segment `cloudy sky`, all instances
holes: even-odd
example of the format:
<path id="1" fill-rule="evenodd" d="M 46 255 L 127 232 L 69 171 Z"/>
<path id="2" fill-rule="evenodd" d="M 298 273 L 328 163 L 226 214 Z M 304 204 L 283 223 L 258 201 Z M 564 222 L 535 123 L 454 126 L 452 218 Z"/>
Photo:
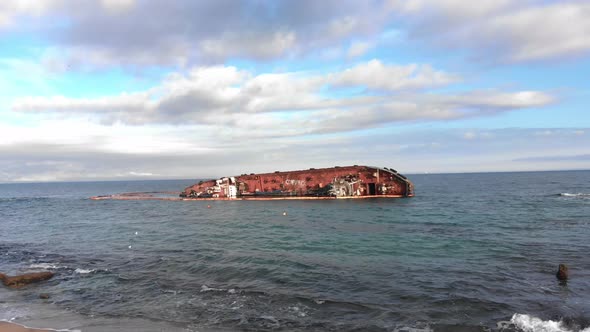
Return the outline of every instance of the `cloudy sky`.
<path id="1" fill-rule="evenodd" d="M 123 179 L 202 178 L 244 173 L 356 164 L 392 167 L 407 173 L 590 169 L 590 1 L 515 0 L 388 0 L 199 1 L 115 0 L 14 0 L 0 2 L 0 182 Z"/>

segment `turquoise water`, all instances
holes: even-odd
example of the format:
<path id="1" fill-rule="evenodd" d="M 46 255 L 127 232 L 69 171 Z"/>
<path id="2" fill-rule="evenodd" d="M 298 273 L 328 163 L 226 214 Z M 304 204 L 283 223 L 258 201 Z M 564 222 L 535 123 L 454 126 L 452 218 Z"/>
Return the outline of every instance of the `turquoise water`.
<path id="1" fill-rule="evenodd" d="M 421 175 L 409 176 L 416 188 L 415 198 L 318 201 L 90 201 L 89 196 L 134 191 L 180 190 L 195 181 L 171 181 L 28 184 L 0 184 L 0 271 L 12 274 L 42 268 L 56 271 L 56 277 L 48 282 L 17 291 L 0 290 L 7 304 L 32 303 L 71 311 L 83 316 L 127 319 L 139 317 L 193 329 L 218 328 L 233 330 L 401 331 L 405 328 L 472 329 L 496 328 L 499 321 L 509 321 L 514 314 L 523 314 L 543 320 L 564 320 L 569 330 L 575 331 L 588 326 L 590 312 L 590 171 Z M 554 276 L 559 263 L 569 265 L 571 278 L 567 284 L 559 284 Z M 50 300 L 38 299 L 37 293 L 50 293 Z"/>

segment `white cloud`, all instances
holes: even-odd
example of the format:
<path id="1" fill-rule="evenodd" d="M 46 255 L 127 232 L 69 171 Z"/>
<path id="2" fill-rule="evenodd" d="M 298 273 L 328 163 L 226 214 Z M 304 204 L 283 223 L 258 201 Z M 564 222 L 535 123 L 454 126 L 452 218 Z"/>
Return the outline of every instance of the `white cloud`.
<path id="1" fill-rule="evenodd" d="M 44 16 L 42 20 L 34 20 L 29 29 L 53 46 L 46 62 L 59 68 L 64 67 L 75 69 L 102 69 L 114 66 L 136 67 L 147 66 L 221 63 L 237 57 L 262 61 L 276 58 L 317 56 L 327 49 L 341 49 L 352 40 L 364 40 L 376 35 L 387 22 L 388 11 L 382 3 L 373 4 L 354 1 L 322 1 L 304 0 L 293 2 L 280 2 L 249 0 L 237 5 L 232 0 L 204 1 L 179 0 L 172 4 L 156 1 L 116 0 L 47 0 L 41 1 L 24 0 L 0 3 L 0 26 L 18 30 L 23 28 L 13 22 L 20 15 L 29 17 Z M 69 22 L 62 25 L 53 23 L 58 20 Z"/>
<path id="2" fill-rule="evenodd" d="M 323 1 L 269 2 L 247 1 L 237 7 L 233 1 L 222 0 L 209 2 L 184 0 L 171 5 L 156 1 L 113 0 L 80 1 L 56 0 L 22 0 L 0 2 L 0 27 L 19 29 L 14 20 L 21 16 L 34 17 L 47 16 L 30 27 L 40 36 L 48 39 L 54 50 L 49 63 L 61 63 L 65 68 L 101 68 L 113 66 L 188 65 L 196 63 L 219 63 L 237 57 L 262 61 L 287 57 L 332 56 L 359 57 L 371 47 L 371 40 L 377 40 L 385 27 L 394 25 L 411 41 L 422 41 L 432 45 L 471 50 L 476 58 L 489 62 L 525 62 L 533 60 L 554 59 L 584 55 L 590 52 L 589 27 L 590 4 L 578 0 L 556 1 L 530 0 L 517 1 L 503 0 L 486 0 L 474 2 L 455 0 L 397 0 L 370 2 L 348 1 Z M 67 20 L 68 25 L 56 25 L 52 23 L 56 17 Z"/>
<path id="3" fill-rule="evenodd" d="M 356 18 L 351 16 L 347 16 L 342 18 L 336 19 L 331 22 L 328 28 L 329 32 L 328 33 L 332 36 L 337 38 L 341 38 L 345 36 L 350 35 L 358 27 L 359 23 Z"/>
<path id="4" fill-rule="evenodd" d="M 399 11 L 405 14 L 421 14 L 425 12 L 433 18 L 442 19 L 438 15 L 450 16 L 454 19 L 462 19 L 474 17 L 483 17 L 511 8 L 515 7 L 514 1 L 510 0 L 481 0 L 477 2 L 468 2 L 461 0 L 390 0 L 389 4 L 393 10 Z M 525 0 L 521 2 L 524 4 L 531 1 Z"/>
<path id="5" fill-rule="evenodd" d="M 42 1 L 30 0 L 17 0 L 15 1 L 4 1 L 0 2 L 0 28 L 15 24 L 15 18 L 20 15 L 41 16 L 63 1 L 59 0 L 46 0 Z"/>
<path id="6" fill-rule="evenodd" d="M 512 1 L 506 0 L 487 0 L 474 2 L 455 0 L 423 0 L 401 1 L 391 1 L 392 9 L 400 14 L 401 19 L 406 21 L 410 34 L 415 38 L 423 38 L 429 42 L 448 47 L 472 49 L 477 57 L 489 62 L 501 61 L 510 62 L 524 62 L 534 60 L 555 59 L 586 54 L 590 51 L 590 19 L 590 3 L 574 0 L 550 2 L 538 0 Z"/>
<path id="7" fill-rule="evenodd" d="M 133 8 L 136 4 L 136 0 L 100 0 L 102 6 L 108 11 L 114 13 L 121 13 L 129 10 Z"/>
<path id="8" fill-rule="evenodd" d="M 373 47 L 373 44 L 369 42 L 364 42 L 356 41 L 351 44 L 348 49 L 347 54 L 348 58 L 353 58 L 358 57 L 364 55 L 367 51 Z"/>
<path id="9" fill-rule="evenodd" d="M 318 133 L 328 133 L 350 131 L 385 126 L 392 123 L 410 121 L 438 121 L 490 115 L 522 108 L 539 107 L 552 103 L 554 99 L 551 95 L 538 91 L 522 91 L 510 92 L 491 90 L 473 91 L 451 94 L 408 92 L 415 89 L 441 85 L 452 81 L 454 76 L 424 65 L 392 66 L 374 60 L 343 71 L 321 75 L 309 73 L 275 73 L 254 75 L 236 68 L 223 66 L 199 67 L 191 69 L 185 74 L 176 73 L 168 75 L 161 84 L 145 91 L 95 98 L 70 98 L 62 96 L 17 98 L 12 105 L 13 110 L 26 113 L 62 118 L 89 118 L 104 124 L 116 124 L 147 125 L 154 124 L 199 125 L 215 130 L 231 131 L 234 136 L 248 135 L 260 137 L 284 137 Z M 346 97 L 337 97 L 339 87 L 350 88 L 362 87 L 365 92 Z"/>
<path id="10" fill-rule="evenodd" d="M 157 174 L 155 174 L 148 172 L 141 172 L 132 171 L 128 172 L 129 175 L 137 177 L 150 177 L 157 176 Z"/>
<path id="11" fill-rule="evenodd" d="M 335 74 L 331 78 L 331 83 L 338 86 L 364 86 L 372 89 L 387 90 L 418 89 L 443 85 L 447 85 L 458 80 L 456 76 L 440 71 L 434 70 L 430 65 L 426 64 L 420 65 L 416 64 L 402 65 L 387 65 L 378 60 L 375 59 Z"/>
<path id="12" fill-rule="evenodd" d="M 515 109 L 531 107 L 541 107 L 555 102 L 555 97 L 539 91 L 523 91 L 507 93 L 493 90 L 488 91 L 478 91 L 468 94 L 450 96 L 443 98 L 443 102 L 448 104 L 461 105 L 480 108 Z"/>
<path id="13" fill-rule="evenodd" d="M 426 131 L 391 130 L 379 133 L 351 133 L 347 135 L 325 135 L 320 138 L 313 136 L 260 138 L 244 135 L 236 139 L 222 130 L 208 130 L 198 126 L 171 127 L 167 126 L 152 126 L 138 127 L 120 126 L 104 127 L 91 122 L 68 120 L 41 123 L 29 128 L 11 128 L 0 125 L 1 134 L 8 128 L 12 142 L 0 141 L 0 182 L 13 181 L 40 181 L 131 178 L 145 177 L 154 178 L 203 178 L 251 172 L 327 167 L 337 165 L 369 164 L 393 167 L 402 172 L 441 172 L 531 170 L 586 168 L 590 167 L 590 143 L 587 136 L 577 137 L 571 134 L 572 129 L 549 129 L 556 134 L 549 136 L 535 136 L 536 129 L 467 130 L 478 135 L 486 133 L 494 139 L 467 140 L 454 129 Z"/>
<path id="14" fill-rule="evenodd" d="M 471 131 L 467 132 L 465 132 L 463 136 L 464 138 L 468 140 L 472 140 L 472 139 L 476 138 L 477 134 Z"/>
<path id="15" fill-rule="evenodd" d="M 296 33 L 292 31 L 278 31 L 271 34 L 265 33 L 255 34 L 235 33 L 225 34 L 218 38 L 201 41 L 200 48 L 201 57 L 213 59 L 249 56 L 259 59 L 272 59 L 284 55 L 293 49 L 296 43 Z"/>
<path id="16" fill-rule="evenodd" d="M 530 60 L 552 58 L 564 55 L 574 55 L 590 51 L 590 3 L 575 2 L 567 3 L 558 2 L 550 5 L 529 8 L 492 18 L 487 25 L 483 27 L 482 32 L 489 36 L 502 36 L 511 42 L 506 47 L 508 52 L 508 59 L 512 61 L 525 61 Z"/>

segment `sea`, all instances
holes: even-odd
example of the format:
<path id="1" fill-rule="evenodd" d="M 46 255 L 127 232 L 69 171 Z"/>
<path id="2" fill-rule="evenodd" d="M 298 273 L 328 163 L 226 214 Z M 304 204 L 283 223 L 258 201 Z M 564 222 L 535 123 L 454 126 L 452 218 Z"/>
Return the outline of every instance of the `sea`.
<path id="1" fill-rule="evenodd" d="M 281 201 L 195 201 L 89 200 L 91 196 L 128 192 L 179 191 L 198 180 L 0 184 L 0 272 L 12 275 L 45 269 L 56 273 L 53 279 L 16 290 L 0 287 L 0 319 L 29 326 L 88 332 L 97 331 L 323 331 L 464 332 L 499 331 L 550 332 L 590 331 L 590 171 L 535 172 L 407 175 L 415 184 L 416 197 L 392 199 Z M 555 278 L 559 263 L 569 266 L 569 281 L 561 282 Z"/>

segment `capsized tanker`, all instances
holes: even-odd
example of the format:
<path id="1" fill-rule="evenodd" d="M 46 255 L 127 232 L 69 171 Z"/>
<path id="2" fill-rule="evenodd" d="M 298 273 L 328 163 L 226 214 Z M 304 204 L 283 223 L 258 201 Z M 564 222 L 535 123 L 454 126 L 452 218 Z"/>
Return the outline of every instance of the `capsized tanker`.
<path id="1" fill-rule="evenodd" d="M 414 186 L 406 177 L 393 169 L 368 166 L 355 166 L 325 168 L 291 171 L 277 171 L 273 173 L 252 174 L 245 174 L 200 182 L 184 189 L 180 196 L 189 199 L 312 199 L 355 198 L 388 197 L 393 198 L 414 196 Z"/>

